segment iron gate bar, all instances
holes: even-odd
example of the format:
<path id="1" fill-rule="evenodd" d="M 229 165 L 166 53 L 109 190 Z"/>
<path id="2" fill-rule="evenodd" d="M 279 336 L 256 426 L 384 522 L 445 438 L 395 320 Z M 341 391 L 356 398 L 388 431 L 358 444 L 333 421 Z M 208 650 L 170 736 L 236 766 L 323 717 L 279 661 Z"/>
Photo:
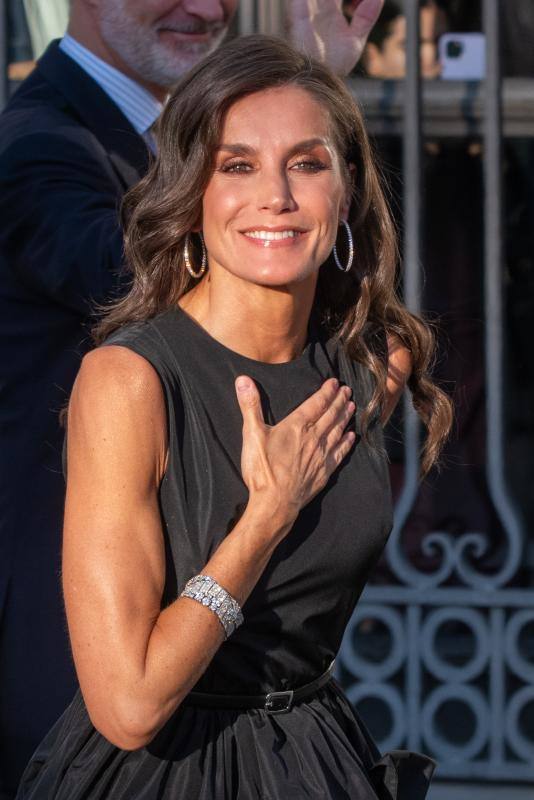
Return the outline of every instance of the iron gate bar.
<path id="1" fill-rule="evenodd" d="M 415 604 L 407 607 L 407 639 L 408 643 L 406 689 L 407 718 L 408 722 L 407 735 L 407 748 L 416 751 L 420 750 L 422 737 L 421 722 L 422 674 L 419 652 L 419 639 L 422 620 L 422 608 Z"/>
<path id="2" fill-rule="evenodd" d="M 403 123 L 403 208 L 404 234 L 403 271 L 403 298 L 408 310 L 418 314 L 421 309 L 421 233 L 422 177 L 421 83 L 419 45 L 420 39 L 420 0 L 406 0 L 404 8 L 407 26 L 405 96 Z M 411 566 L 404 553 L 401 540 L 403 527 L 417 497 L 419 486 L 419 421 L 406 391 L 403 398 L 404 410 L 404 484 L 395 509 L 395 524 L 387 546 L 388 559 L 395 562 L 397 575 L 407 583 L 415 585 L 421 582 L 421 574 Z"/>
<path id="3" fill-rule="evenodd" d="M 4 107 L 7 102 L 9 94 L 8 69 L 8 42 L 7 19 L 7 11 L 6 0 L 0 0 L 0 110 Z"/>
<path id="4" fill-rule="evenodd" d="M 240 0 L 238 7 L 238 27 L 239 35 L 248 35 L 254 33 L 256 29 L 255 18 L 255 4 L 254 0 Z"/>
<path id="5" fill-rule="evenodd" d="M 501 0 L 483 0 L 483 24 L 486 37 L 487 57 L 486 91 L 484 137 L 484 218 L 485 272 L 484 291 L 485 313 L 485 371 L 486 393 L 486 474 L 491 497 L 506 534 L 509 551 L 498 576 L 493 576 L 487 587 L 502 586 L 516 574 L 522 556 L 523 544 L 521 525 L 509 497 L 504 478 L 503 385 L 503 216 L 501 66 L 500 49 L 500 23 Z"/>
<path id="6" fill-rule="evenodd" d="M 484 82 L 447 81 L 438 79 L 422 81 L 422 127 L 425 137 L 458 138 L 482 136 L 484 131 L 485 105 Z M 369 132 L 375 136 L 401 136 L 403 131 L 406 92 L 403 81 L 381 81 L 376 79 L 351 77 L 347 81 L 349 89 L 362 106 Z M 534 80 L 526 77 L 509 77 L 502 80 L 503 122 L 504 137 L 534 137 Z"/>
<path id="7" fill-rule="evenodd" d="M 492 652 L 489 672 L 490 692 L 493 701 L 490 705 L 491 727 L 503 726 L 506 704 L 505 679 L 505 666 L 499 651 L 504 638 L 505 624 L 505 613 L 504 608 L 491 608 L 490 617 L 490 626 L 492 638 Z M 504 760 L 504 738 L 493 736 L 490 741 L 490 761 L 495 764 L 500 763 Z"/>
<path id="8" fill-rule="evenodd" d="M 421 176 L 421 92 L 419 47 L 420 33 L 419 0 L 407 0 L 405 6 L 407 29 L 406 54 L 406 65 L 403 150 L 404 204 L 404 300 L 410 311 L 419 312 L 421 303 L 420 294 L 420 265 L 421 255 L 420 232 L 422 203 L 421 198 L 422 185 Z"/>
<path id="9" fill-rule="evenodd" d="M 469 588 L 458 587 L 448 588 L 435 588 L 422 592 L 419 587 L 415 588 L 391 585 L 368 585 L 362 596 L 362 601 L 374 604 L 382 603 L 386 605 L 409 605 L 485 608 L 489 609 L 506 607 L 510 609 L 534 609 L 534 591 L 530 589 L 513 589 L 493 590 L 489 592 L 474 592 Z"/>
<path id="10" fill-rule="evenodd" d="M 281 35 L 283 28 L 283 5 L 282 0 L 258 0 L 258 28 L 259 32 L 272 35 Z"/>

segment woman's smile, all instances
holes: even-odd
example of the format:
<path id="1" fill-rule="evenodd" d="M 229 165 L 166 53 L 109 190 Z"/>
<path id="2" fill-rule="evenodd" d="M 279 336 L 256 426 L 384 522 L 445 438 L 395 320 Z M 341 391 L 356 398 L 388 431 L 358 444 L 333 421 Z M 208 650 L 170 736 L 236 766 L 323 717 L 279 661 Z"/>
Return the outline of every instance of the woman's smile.
<path id="1" fill-rule="evenodd" d="M 306 236 L 308 231 L 302 229 L 287 227 L 276 227 L 268 228 L 260 226 L 246 230 L 240 232 L 249 243 L 256 247 L 274 249 L 289 247 L 294 247 L 300 245 Z"/>

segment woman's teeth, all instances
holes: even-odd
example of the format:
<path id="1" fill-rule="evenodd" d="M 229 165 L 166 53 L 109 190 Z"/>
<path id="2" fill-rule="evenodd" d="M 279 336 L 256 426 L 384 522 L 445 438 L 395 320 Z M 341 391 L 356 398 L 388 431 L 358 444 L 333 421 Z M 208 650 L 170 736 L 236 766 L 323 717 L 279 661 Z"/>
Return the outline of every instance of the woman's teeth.
<path id="1" fill-rule="evenodd" d="M 256 231 L 246 231 L 245 236 L 256 239 L 262 240 L 265 247 L 268 247 L 271 241 L 283 240 L 284 239 L 294 238 L 299 235 L 300 232 L 295 230 L 275 231 L 258 230 Z"/>
<path id="2" fill-rule="evenodd" d="M 294 237 L 298 235 L 298 231 L 293 230 L 279 231 L 273 232 L 261 230 L 259 231 L 246 231 L 245 235 L 252 238 L 256 238 L 266 240 L 278 240 L 286 238 L 290 238 Z"/>

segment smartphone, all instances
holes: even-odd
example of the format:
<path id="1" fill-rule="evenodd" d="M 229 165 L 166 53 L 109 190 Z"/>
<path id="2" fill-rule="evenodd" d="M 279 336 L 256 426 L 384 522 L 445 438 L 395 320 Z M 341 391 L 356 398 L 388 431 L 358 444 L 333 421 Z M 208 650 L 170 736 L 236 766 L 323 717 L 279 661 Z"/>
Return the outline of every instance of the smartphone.
<path id="1" fill-rule="evenodd" d="M 486 57 L 485 36 L 481 33 L 448 33 L 441 36 L 438 44 L 441 67 L 441 78 L 447 80 L 482 80 L 485 76 L 485 65 Z"/>

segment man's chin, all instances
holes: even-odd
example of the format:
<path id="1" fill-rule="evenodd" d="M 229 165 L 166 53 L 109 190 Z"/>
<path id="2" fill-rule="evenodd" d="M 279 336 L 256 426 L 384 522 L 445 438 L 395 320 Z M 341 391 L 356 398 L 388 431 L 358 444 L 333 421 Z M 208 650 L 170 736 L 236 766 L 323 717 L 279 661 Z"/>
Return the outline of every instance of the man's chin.
<path id="1" fill-rule="evenodd" d="M 189 40 L 174 41 L 169 37 L 164 40 L 153 42 L 151 47 L 143 52 L 144 58 L 140 61 L 138 53 L 128 53 L 129 59 L 123 54 L 123 59 L 144 81 L 171 91 L 184 75 L 220 44 L 226 34 L 225 30 L 208 38 L 195 41 Z"/>

